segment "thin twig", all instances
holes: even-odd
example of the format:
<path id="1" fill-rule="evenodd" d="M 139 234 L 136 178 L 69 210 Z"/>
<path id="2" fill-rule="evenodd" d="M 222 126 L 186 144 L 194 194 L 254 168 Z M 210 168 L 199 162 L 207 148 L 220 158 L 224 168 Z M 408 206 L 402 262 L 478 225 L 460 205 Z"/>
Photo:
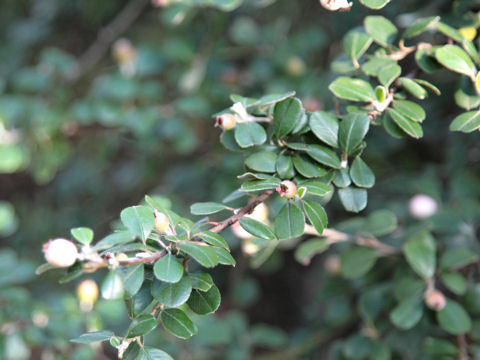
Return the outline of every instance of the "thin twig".
<path id="1" fill-rule="evenodd" d="M 469 360 L 470 358 L 468 354 L 468 344 L 466 340 L 465 334 L 459 334 L 457 338 L 457 341 L 459 349 L 459 355 L 458 359 L 461 360 Z"/>
<path id="2" fill-rule="evenodd" d="M 66 75 L 66 79 L 72 83 L 82 76 L 97 64 L 108 51 L 110 44 L 129 28 L 135 21 L 149 2 L 148 0 L 131 0 L 113 20 L 105 27 L 98 32 L 97 38 L 83 54 L 71 70 Z"/>

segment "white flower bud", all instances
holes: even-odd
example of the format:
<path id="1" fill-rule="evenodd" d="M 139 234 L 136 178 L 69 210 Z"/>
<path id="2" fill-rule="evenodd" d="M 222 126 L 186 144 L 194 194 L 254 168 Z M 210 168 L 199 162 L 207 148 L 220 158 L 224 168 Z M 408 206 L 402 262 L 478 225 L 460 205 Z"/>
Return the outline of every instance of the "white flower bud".
<path id="1" fill-rule="evenodd" d="M 432 197 L 422 194 L 417 194 L 411 198 L 408 205 L 410 214 L 414 217 L 418 219 L 423 219 L 427 218 L 431 216 L 436 212 L 438 207 L 436 201 Z"/>
<path id="2" fill-rule="evenodd" d="M 78 255 L 78 251 L 74 243 L 66 239 L 60 238 L 49 241 L 43 247 L 44 254 L 47 262 L 56 267 L 68 267 L 72 265 L 76 262 Z"/>
<path id="3" fill-rule="evenodd" d="M 338 10 L 343 11 L 347 11 L 351 8 L 352 4 L 352 3 L 347 0 L 320 0 L 321 5 L 328 10 L 332 11 L 336 11 Z"/>

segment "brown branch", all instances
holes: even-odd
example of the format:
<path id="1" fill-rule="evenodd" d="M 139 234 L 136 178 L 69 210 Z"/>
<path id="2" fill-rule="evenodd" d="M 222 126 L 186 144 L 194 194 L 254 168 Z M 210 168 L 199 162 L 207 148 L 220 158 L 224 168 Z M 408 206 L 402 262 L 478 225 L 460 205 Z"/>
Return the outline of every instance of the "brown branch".
<path id="1" fill-rule="evenodd" d="M 147 0 L 131 0 L 113 20 L 105 27 L 100 30 L 94 43 L 81 55 L 79 59 L 72 69 L 66 75 L 67 81 L 73 82 L 82 76 L 97 64 L 108 51 L 110 44 L 131 26 L 140 15 L 144 8 L 150 2 Z"/>
<path id="2" fill-rule="evenodd" d="M 218 224 L 208 231 L 219 233 L 234 224 L 242 217 L 252 212 L 256 206 L 265 201 L 274 193 L 274 189 L 266 191 L 262 194 L 250 200 L 246 206 L 242 208 L 236 213 Z M 154 263 L 168 253 L 164 250 L 148 254 L 144 252 L 145 256 L 139 257 L 135 257 L 123 260 L 119 260 L 118 263 L 121 266 L 129 266 L 144 263 Z M 109 267 L 109 259 L 103 258 L 98 261 L 90 261 L 83 264 L 83 270 L 86 272 L 93 272 L 101 268 Z"/>
<path id="3" fill-rule="evenodd" d="M 469 360 L 470 358 L 468 354 L 468 344 L 466 339 L 465 334 L 459 334 L 457 338 L 458 345 L 459 349 L 459 355 L 458 359 L 461 360 Z"/>

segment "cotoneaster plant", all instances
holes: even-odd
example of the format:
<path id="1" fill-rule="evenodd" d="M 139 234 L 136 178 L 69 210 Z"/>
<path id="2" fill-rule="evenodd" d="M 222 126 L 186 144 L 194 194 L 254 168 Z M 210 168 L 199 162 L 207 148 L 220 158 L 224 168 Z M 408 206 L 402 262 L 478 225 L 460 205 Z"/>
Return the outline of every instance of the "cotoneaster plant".
<path id="1" fill-rule="evenodd" d="M 102 269 L 108 270 L 100 290 L 104 299 L 124 299 L 131 324 L 122 335 L 105 330 L 85 334 L 72 341 L 80 343 L 107 341 L 118 350 L 118 357 L 128 359 L 171 358 L 166 352 L 145 345 L 143 338 L 161 324 L 165 330 L 182 339 L 188 339 L 199 331 L 190 314 L 213 314 L 221 304 L 220 292 L 208 270 L 219 265 L 234 266 L 235 262 L 227 242 L 220 233 L 231 226 L 239 226 L 252 236 L 244 250 L 254 268 L 262 265 L 277 248 L 287 245 L 295 247 L 295 259 L 308 266 L 313 256 L 332 248 L 339 249 L 340 255 L 331 255 L 326 265 L 329 272 L 350 280 L 367 278 L 378 262 L 395 267 L 393 285 L 379 283 L 366 290 L 359 300 L 358 332 L 350 338 L 335 359 L 352 358 L 356 348 L 361 348 L 365 355 L 357 358 L 389 359 L 394 349 L 382 335 L 382 330 L 391 329 L 406 331 L 422 325 L 436 337 L 427 341 L 444 344 L 457 335 L 460 347 L 455 353 L 473 352 L 466 338 L 473 331 L 472 316 L 465 309 L 468 302 L 461 297 L 467 292 L 469 281 L 462 273 L 478 260 L 478 255 L 468 246 L 454 247 L 439 233 L 439 241 L 433 235 L 429 223 L 399 223 L 395 214 L 389 210 L 377 209 L 366 217 L 358 217 L 342 230 L 329 228 L 325 206 L 335 195 L 347 212 L 359 213 L 367 207 L 369 189 L 375 186 L 376 176 L 365 160 L 368 156 L 368 138 L 371 128 L 384 128 L 383 136 L 421 138 L 427 113 L 417 101 L 426 99 L 429 93 L 440 94 L 440 89 L 423 78 L 421 74 L 447 70 L 460 75 L 456 104 L 468 111 L 452 119 L 450 130 L 469 133 L 480 128 L 478 70 L 480 59 L 469 29 L 478 25 L 455 29 L 436 16 L 418 19 L 401 33 L 391 21 L 379 15 L 366 16 L 362 27 L 349 30 L 344 39 L 344 52 L 332 63 L 332 70 L 341 74 L 328 87 L 337 100 L 336 110 L 308 112 L 294 92 L 266 95 L 257 99 L 232 94 L 232 106 L 215 115 L 216 125 L 221 128 L 220 142 L 227 148 L 244 156 L 245 169 L 238 177 L 243 182 L 239 188 L 220 202 L 195 203 L 190 207 L 192 215 L 202 217 L 192 220 L 173 212 L 159 197 L 147 196 L 141 204 L 124 209 L 120 215 L 121 225 L 118 230 L 93 244 L 94 232 L 87 228 L 72 228 L 72 237 L 79 243 L 75 246 L 70 240 L 55 239 L 45 245 L 45 257 L 48 264 L 41 267 L 38 272 L 55 267 L 69 267 L 63 281 Z M 437 212 L 437 201 L 425 195 L 417 195 L 409 204 L 412 217 L 426 221 Z M 268 206 L 272 200 L 281 204 L 270 219 L 259 220 L 249 215 L 259 206 Z M 328 10 L 349 10 L 352 4 L 344 1 L 320 1 Z M 84 286 L 79 292 L 90 304 L 96 301 L 95 289 Z M 360 1 L 372 8 L 382 8 L 388 1 Z M 416 64 L 413 71 L 404 67 L 407 60 Z M 223 221 L 213 220 L 217 213 L 226 214 Z M 367 298 L 378 303 L 375 308 L 367 306 Z M 388 314 L 387 318 L 379 318 L 380 309 Z"/>

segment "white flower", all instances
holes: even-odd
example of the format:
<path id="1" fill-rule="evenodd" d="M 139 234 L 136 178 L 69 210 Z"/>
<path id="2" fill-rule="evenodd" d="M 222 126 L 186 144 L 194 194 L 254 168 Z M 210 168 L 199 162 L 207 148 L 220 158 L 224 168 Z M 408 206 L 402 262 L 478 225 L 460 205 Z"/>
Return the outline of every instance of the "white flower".
<path id="1" fill-rule="evenodd" d="M 59 238 L 50 241 L 43 246 L 44 255 L 47 262 L 56 267 L 68 267 L 74 264 L 78 257 L 78 251 L 74 243 L 66 239 Z"/>
<path id="2" fill-rule="evenodd" d="M 431 216 L 436 212 L 438 207 L 436 201 L 432 197 L 422 194 L 417 194 L 411 198 L 408 205 L 410 214 L 414 217 L 418 219 L 423 219 L 427 218 Z"/>
<path id="3" fill-rule="evenodd" d="M 338 10 L 342 11 L 346 11 L 350 9 L 352 5 L 352 3 L 347 0 L 320 0 L 321 5 L 328 10 L 332 11 L 336 11 Z"/>

